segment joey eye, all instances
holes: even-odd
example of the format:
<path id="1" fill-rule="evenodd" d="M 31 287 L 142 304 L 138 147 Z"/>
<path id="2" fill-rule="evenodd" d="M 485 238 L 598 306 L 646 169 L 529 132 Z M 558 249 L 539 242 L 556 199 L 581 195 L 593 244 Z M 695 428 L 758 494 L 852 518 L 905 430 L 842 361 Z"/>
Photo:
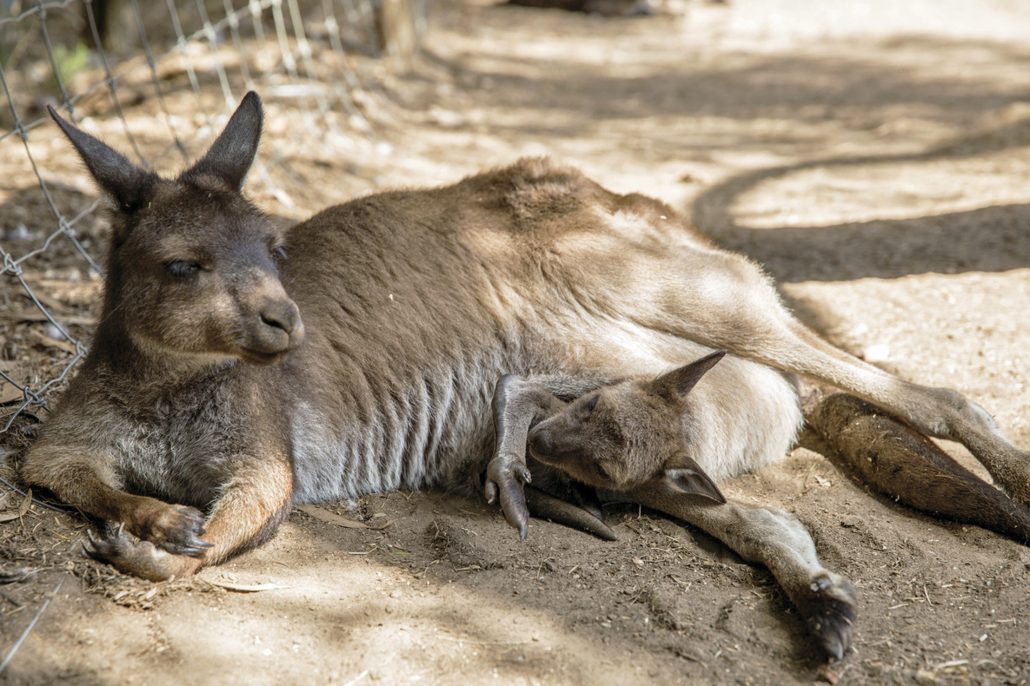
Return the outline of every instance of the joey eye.
<path id="1" fill-rule="evenodd" d="M 598 402 L 599 398 L 599 394 L 595 394 L 584 402 L 581 407 L 582 412 L 586 415 L 588 415 L 593 412 Z"/>
<path id="2" fill-rule="evenodd" d="M 165 266 L 166 270 L 173 276 L 180 278 L 191 276 L 200 270 L 202 266 L 198 263 L 184 260 L 169 261 Z"/>
<path id="3" fill-rule="evenodd" d="M 598 462 L 593 462 L 594 470 L 597 476 L 601 479 L 605 481 L 610 481 L 612 480 L 608 471 L 602 463 Z"/>

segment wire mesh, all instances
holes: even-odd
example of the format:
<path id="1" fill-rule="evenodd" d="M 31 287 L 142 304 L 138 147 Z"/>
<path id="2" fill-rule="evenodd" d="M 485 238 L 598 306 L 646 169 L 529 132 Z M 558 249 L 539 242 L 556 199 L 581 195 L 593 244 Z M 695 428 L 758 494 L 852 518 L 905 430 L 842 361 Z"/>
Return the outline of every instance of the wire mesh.
<path id="1" fill-rule="evenodd" d="M 138 0 L 0 0 L 0 150 L 0 406 L 0 434 L 7 432 L 22 418 L 32 422 L 87 352 L 87 338 L 93 327 L 91 306 L 99 297 L 102 270 L 99 256 L 107 226 L 100 199 L 45 114 L 50 104 L 79 126 L 122 149 L 149 170 L 183 163 L 211 140 L 247 90 L 258 90 L 268 102 L 285 101 L 302 119 L 274 135 L 280 147 L 291 145 L 290 134 L 316 136 L 319 146 L 357 139 L 373 142 L 378 130 L 353 95 L 374 92 L 354 64 L 355 56 L 372 54 L 377 30 L 367 0 L 169 0 L 143 3 Z M 288 208 L 295 203 L 260 158 L 253 171 L 258 190 Z M 282 159 L 272 145 L 272 160 Z"/>

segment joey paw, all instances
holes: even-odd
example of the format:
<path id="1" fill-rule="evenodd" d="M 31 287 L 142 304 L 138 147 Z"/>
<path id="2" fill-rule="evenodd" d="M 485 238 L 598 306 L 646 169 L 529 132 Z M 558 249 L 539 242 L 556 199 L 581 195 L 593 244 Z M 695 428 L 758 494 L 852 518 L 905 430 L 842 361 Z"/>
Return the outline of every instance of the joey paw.
<path id="1" fill-rule="evenodd" d="M 529 514 L 523 486 L 531 482 L 530 471 L 524 460 L 513 455 L 498 455 L 488 463 L 484 488 L 484 497 L 489 504 L 494 504 L 499 499 L 506 521 L 518 531 L 522 539 L 527 538 Z"/>
<path id="2" fill-rule="evenodd" d="M 856 591 L 852 583 L 841 576 L 824 571 L 812 577 L 810 584 L 793 599 L 809 629 L 827 655 L 838 660 L 842 659 L 850 646 L 857 609 Z"/>
<path id="3" fill-rule="evenodd" d="M 162 581 L 174 577 L 186 576 L 196 571 L 202 563 L 195 558 L 176 555 L 166 552 L 149 541 L 136 539 L 125 531 L 123 525 L 113 526 L 108 524 L 96 532 L 87 530 L 87 540 L 83 542 L 83 550 L 86 555 L 98 561 L 108 563 L 120 571 L 153 581 Z"/>

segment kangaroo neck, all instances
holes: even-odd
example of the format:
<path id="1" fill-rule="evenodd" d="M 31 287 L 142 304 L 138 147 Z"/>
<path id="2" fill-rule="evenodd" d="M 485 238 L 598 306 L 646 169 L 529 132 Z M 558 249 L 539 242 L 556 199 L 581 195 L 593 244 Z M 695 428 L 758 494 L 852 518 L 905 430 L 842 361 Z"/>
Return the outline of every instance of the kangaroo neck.
<path id="1" fill-rule="evenodd" d="M 140 392 L 169 390 L 200 381 L 208 380 L 232 372 L 241 365 L 238 359 L 212 355 L 196 355 L 165 351 L 145 340 L 140 340 L 128 333 L 120 323 L 107 319 L 99 327 L 87 360 L 87 366 L 100 370 L 109 383 L 119 383 L 136 388 Z"/>

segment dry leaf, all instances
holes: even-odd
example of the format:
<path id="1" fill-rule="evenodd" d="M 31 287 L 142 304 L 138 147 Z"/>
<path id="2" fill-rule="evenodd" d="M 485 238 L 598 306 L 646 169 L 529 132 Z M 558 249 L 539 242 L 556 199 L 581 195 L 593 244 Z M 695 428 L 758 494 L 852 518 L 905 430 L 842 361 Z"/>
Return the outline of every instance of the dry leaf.
<path id="1" fill-rule="evenodd" d="M 55 315 L 55 317 L 60 323 L 68 325 L 79 325 L 90 326 L 96 324 L 96 320 L 93 316 L 70 315 L 61 314 L 63 315 Z M 40 311 L 24 311 L 13 316 L 19 322 L 48 322 L 51 320 Z"/>
<path id="2" fill-rule="evenodd" d="M 834 686 L 840 680 L 840 674 L 829 666 L 828 664 L 823 664 L 817 672 L 817 680 Z"/>
<path id="3" fill-rule="evenodd" d="M 67 341 L 58 340 L 47 335 L 37 330 L 31 330 L 29 334 L 39 343 L 45 346 L 59 349 L 72 354 L 77 352 L 75 345 Z"/>
<path id="4" fill-rule="evenodd" d="M 62 304 L 57 301 L 50 298 L 48 296 L 34 288 L 33 290 L 33 294 L 40 304 L 52 312 L 56 313 L 62 311 L 64 308 Z M 26 292 L 21 294 L 30 300 L 31 300 L 31 296 Z"/>
<path id="5" fill-rule="evenodd" d="M 32 503 L 32 491 L 30 487 L 26 493 L 23 501 L 18 510 L 19 517 L 23 516 L 28 513 Z"/>
<path id="6" fill-rule="evenodd" d="M 11 384 L 4 381 L 0 387 L 0 405 L 24 400 L 24 395 L 21 389 Z"/>
<path id="7" fill-rule="evenodd" d="M 0 523 L 3 523 L 19 519 L 25 516 L 28 512 L 31 506 L 32 500 L 32 492 L 29 488 L 24 498 L 17 511 L 0 513 Z"/>
<path id="8" fill-rule="evenodd" d="M 45 279 L 32 279 L 30 283 L 36 292 L 42 291 L 65 306 L 86 305 L 92 304 L 100 293 L 102 288 L 102 283 L 101 279 L 74 282 L 63 279 Z M 63 319 L 65 315 L 60 315 L 58 319 Z"/>
<path id="9" fill-rule="evenodd" d="M 39 569 L 27 568 L 16 568 L 4 571 L 5 570 L 0 570 L 0 584 L 8 584 L 23 581 L 36 573 Z"/>
<path id="10" fill-rule="evenodd" d="M 207 583 L 230 591 L 248 593 L 291 588 L 289 586 L 273 583 L 246 584 L 220 580 L 203 579 Z"/>
<path id="11" fill-rule="evenodd" d="M 367 529 L 371 528 L 365 523 L 355 520 L 346 518 L 313 505 L 302 505 L 296 508 L 307 515 L 324 522 L 347 528 L 360 529 Z"/>

